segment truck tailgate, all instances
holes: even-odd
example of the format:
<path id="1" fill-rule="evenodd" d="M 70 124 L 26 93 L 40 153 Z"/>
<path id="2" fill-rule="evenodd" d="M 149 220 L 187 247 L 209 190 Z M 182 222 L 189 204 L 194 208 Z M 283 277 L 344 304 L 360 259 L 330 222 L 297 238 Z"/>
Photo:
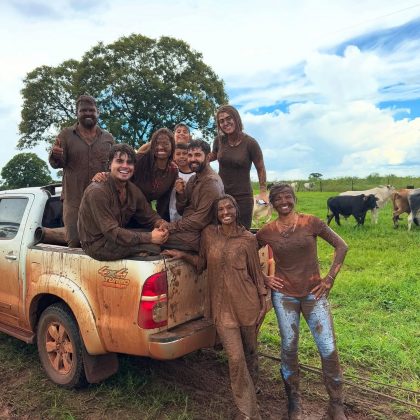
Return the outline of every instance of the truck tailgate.
<path id="1" fill-rule="evenodd" d="M 207 297 L 207 283 L 206 272 L 200 275 L 197 275 L 196 269 L 191 265 L 181 260 L 166 260 L 167 268 L 168 290 L 168 328 L 176 326 L 188 321 L 202 317 L 204 315 L 208 300 Z"/>

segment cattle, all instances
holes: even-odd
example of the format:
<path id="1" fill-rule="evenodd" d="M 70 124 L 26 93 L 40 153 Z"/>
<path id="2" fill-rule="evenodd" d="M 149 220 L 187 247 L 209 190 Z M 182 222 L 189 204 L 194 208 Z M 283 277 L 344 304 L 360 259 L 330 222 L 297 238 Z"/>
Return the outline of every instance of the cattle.
<path id="1" fill-rule="evenodd" d="M 304 185 L 304 189 L 307 191 L 313 191 L 315 187 L 315 184 L 312 182 L 307 182 L 302 185 Z"/>
<path id="2" fill-rule="evenodd" d="M 298 192 L 299 190 L 299 182 L 295 181 L 296 182 L 291 182 L 290 185 L 294 191 L 294 192 Z"/>
<path id="3" fill-rule="evenodd" d="M 399 216 L 404 213 L 411 213 L 410 205 L 408 201 L 408 197 L 409 193 L 415 191 L 410 189 L 401 189 L 393 192 L 391 197 L 393 206 L 393 220 L 394 228 L 398 228 L 398 223 L 400 219 Z M 411 224 L 409 224 L 410 229 Z"/>
<path id="4" fill-rule="evenodd" d="M 339 194 L 339 196 L 355 196 L 363 194 L 365 195 L 374 194 L 378 198 L 377 203 L 377 207 L 371 210 L 372 218 L 372 223 L 378 224 L 378 210 L 384 207 L 385 205 L 391 198 L 392 193 L 395 191 L 395 187 L 389 185 L 385 186 L 381 186 L 373 188 L 368 190 L 362 191 L 346 191 Z"/>
<path id="5" fill-rule="evenodd" d="M 420 188 L 411 191 L 408 196 L 408 200 L 411 212 L 409 216 L 408 226 L 408 230 L 410 230 L 413 222 L 418 226 L 420 226 Z"/>
<path id="6" fill-rule="evenodd" d="M 367 211 L 373 209 L 376 205 L 378 199 L 372 194 L 366 195 L 363 194 L 355 196 L 340 196 L 330 197 L 327 201 L 328 210 L 327 219 L 328 226 L 334 216 L 337 225 L 340 225 L 340 220 L 339 216 L 340 214 L 346 217 L 353 215 L 357 222 L 357 226 L 363 225 Z"/>

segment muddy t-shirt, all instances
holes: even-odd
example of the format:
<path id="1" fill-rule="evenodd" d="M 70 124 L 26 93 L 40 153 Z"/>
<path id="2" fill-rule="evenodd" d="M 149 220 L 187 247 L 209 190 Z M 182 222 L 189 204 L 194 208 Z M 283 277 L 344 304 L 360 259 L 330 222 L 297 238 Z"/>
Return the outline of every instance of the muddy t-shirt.
<path id="1" fill-rule="evenodd" d="M 96 243 L 99 245 L 108 240 L 112 241 L 118 245 L 125 246 L 132 246 L 137 244 L 150 242 L 151 234 L 148 232 L 140 232 L 133 230 L 125 229 L 131 218 L 135 219 L 142 227 L 146 227 L 152 229 L 157 221 L 161 219 L 152 209 L 141 191 L 131 182 L 127 182 L 124 203 L 120 202 L 119 194 L 113 178 L 110 175 L 107 180 L 99 183 L 93 182 L 87 187 L 82 200 L 79 211 L 78 227 L 80 239 L 82 246 Z"/>
<path id="2" fill-rule="evenodd" d="M 78 123 L 73 126 L 63 129 L 58 136 L 56 142 L 59 140 L 63 149 L 63 155 L 61 159 L 56 159 L 50 152 L 49 161 L 50 165 L 54 168 L 63 168 L 63 183 L 62 198 L 68 206 L 78 207 L 82 198 L 84 191 L 91 181 L 95 174 L 108 170 L 108 157 L 110 149 L 114 143 L 114 139 L 112 135 L 106 131 L 97 127 L 97 133 L 95 139 L 90 143 L 83 139 L 80 134 L 78 128 Z"/>
<path id="3" fill-rule="evenodd" d="M 266 225 L 256 233 L 257 239 L 260 246 L 268 245 L 272 248 L 275 262 L 275 275 L 284 280 L 284 288 L 280 291 L 288 296 L 301 297 L 306 296 L 321 281 L 317 252 L 317 236 L 321 237 L 335 248 L 334 258 L 332 266 L 329 273 L 333 274 L 336 266 L 342 264 L 347 250 L 347 246 L 343 239 L 339 236 L 321 220 L 315 216 L 304 214 L 298 214 L 297 222 L 295 227 L 285 230 L 280 228 L 276 220 Z"/>
<path id="4" fill-rule="evenodd" d="M 267 294 L 262 275 L 255 236 L 244 228 L 239 228 L 238 233 L 231 236 L 226 236 L 219 225 L 209 225 L 202 231 L 199 256 L 199 272 L 207 267 L 207 274 L 209 290 L 211 316 L 216 325 L 221 325 L 227 327 L 249 326 L 254 325 L 261 309 L 259 295 Z"/>
<path id="5" fill-rule="evenodd" d="M 252 196 L 252 189 L 250 176 L 251 164 L 263 160 L 262 151 L 257 141 L 243 132 L 241 144 L 234 146 L 230 146 L 227 139 L 224 142 L 220 136 L 215 139 L 213 145 L 213 153 L 217 154 L 217 159 L 219 163 L 219 174 L 222 179 L 225 188 L 225 192 L 234 196 Z"/>

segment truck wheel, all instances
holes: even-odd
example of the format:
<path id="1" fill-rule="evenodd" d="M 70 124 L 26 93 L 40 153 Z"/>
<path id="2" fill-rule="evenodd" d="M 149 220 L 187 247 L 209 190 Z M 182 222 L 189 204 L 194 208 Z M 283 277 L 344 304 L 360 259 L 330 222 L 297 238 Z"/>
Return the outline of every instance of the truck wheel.
<path id="1" fill-rule="evenodd" d="M 50 306 L 42 313 L 39 322 L 37 332 L 37 344 L 39 356 L 42 364 L 48 376 L 54 383 L 69 388 L 80 387 L 86 384 L 85 372 L 83 367 L 82 348 L 83 345 L 81 340 L 77 323 L 73 315 L 66 305 L 62 303 L 58 303 Z"/>

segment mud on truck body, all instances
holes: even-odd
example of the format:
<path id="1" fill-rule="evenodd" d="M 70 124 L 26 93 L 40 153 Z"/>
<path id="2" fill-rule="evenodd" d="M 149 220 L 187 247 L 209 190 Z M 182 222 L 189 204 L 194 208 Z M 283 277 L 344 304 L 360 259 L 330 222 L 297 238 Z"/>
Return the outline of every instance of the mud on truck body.
<path id="1" fill-rule="evenodd" d="M 212 322 L 205 318 L 207 281 L 205 273 L 198 275 L 193 267 L 184 261 L 169 259 L 163 256 L 149 257 L 135 257 L 114 261 L 98 261 L 89 257 L 80 249 L 44 242 L 45 232 L 58 232 L 62 225 L 62 205 L 59 186 L 0 191 L 0 331 L 31 344 L 36 343 L 41 362 L 49 378 L 57 384 L 68 387 L 79 387 L 87 382 L 97 383 L 118 371 L 117 352 L 166 360 L 173 359 L 215 344 L 216 334 Z M 264 247 L 260 252 L 264 272 L 269 270 L 268 250 Z"/>

